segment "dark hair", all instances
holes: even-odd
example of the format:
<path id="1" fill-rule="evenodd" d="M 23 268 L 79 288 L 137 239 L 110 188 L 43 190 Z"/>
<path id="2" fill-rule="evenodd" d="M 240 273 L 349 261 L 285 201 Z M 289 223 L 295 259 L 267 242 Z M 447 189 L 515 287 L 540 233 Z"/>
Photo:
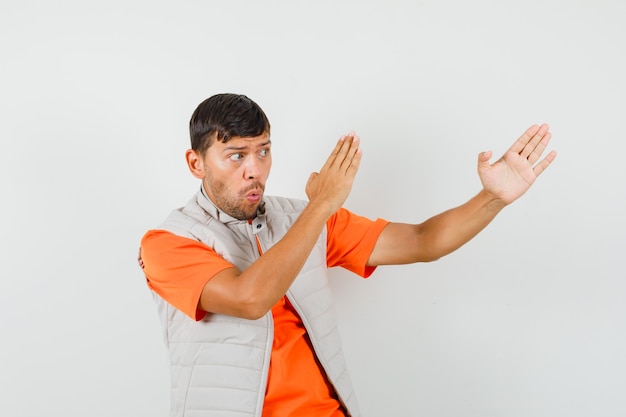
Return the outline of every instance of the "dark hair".
<path id="1" fill-rule="evenodd" d="M 270 131 L 270 123 L 264 112 L 255 102 L 244 95 L 230 94 L 217 94 L 203 101 L 196 109 L 192 115 L 189 124 L 191 144 L 192 149 L 203 155 L 211 144 L 212 136 L 217 132 L 217 139 L 224 143 L 233 137 L 254 137 Z"/>

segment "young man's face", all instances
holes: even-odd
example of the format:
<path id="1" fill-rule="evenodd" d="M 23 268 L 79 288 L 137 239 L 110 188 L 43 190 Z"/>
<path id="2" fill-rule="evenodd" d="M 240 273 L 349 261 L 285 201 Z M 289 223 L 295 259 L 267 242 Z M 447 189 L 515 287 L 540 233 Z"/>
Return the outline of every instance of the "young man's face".
<path id="1" fill-rule="evenodd" d="M 270 139 L 268 132 L 256 137 L 233 137 L 226 143 L 216 140 L 210 145 L 202 159 L 202 164 L 204 169 L 202 178 L 205 190 L 212 201 L 223 211 L 233 217 L 241 220 L 255 218 L 257 209 L 261 202 L 264 189 L 271 168 Z"/>

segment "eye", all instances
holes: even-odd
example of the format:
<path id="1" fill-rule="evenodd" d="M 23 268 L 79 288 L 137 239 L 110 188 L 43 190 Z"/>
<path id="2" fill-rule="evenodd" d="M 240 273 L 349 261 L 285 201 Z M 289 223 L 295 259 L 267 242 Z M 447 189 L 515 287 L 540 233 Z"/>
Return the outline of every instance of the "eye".
<path id="1" fill-rule="evenodd" d="M 231 155 L 230 154 L 229 159 L 230 159 L 234 161 L 239 161 L 243 159 L 244 155 L 241 153 L 235 153 Z"/>
<path id="2" fill-rule="evenodd" d="M 268 148 L 264 148 L 259 151 L 259 156 L 264 157 L 269 155 L 269 150 Z"/>

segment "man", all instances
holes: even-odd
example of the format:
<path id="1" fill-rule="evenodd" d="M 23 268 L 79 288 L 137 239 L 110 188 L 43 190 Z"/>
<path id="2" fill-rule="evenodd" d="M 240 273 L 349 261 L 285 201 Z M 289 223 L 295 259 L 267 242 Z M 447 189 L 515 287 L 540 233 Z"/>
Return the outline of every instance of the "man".
<path id="1" fill-rule="evenodd" d="M 201 103 L 190 118 L 191 149 L 185 153 L 190 172 L 203 183 L 198 192 L 185 207 L 174 211 L 158 229 L 148 231 L 142 240 L 140 259 L 160 312 L 171 361 L 172 383 L 171 416 L 360 416 L 343 357 L 325 269 L 339 265 L 367 278 L 380 265 L 433 261 L 459 248 L 485 227 L 501 209 L 521 196 L 556 157 L 554 150 L 539 161 L 551 137 L 547 125 L 531 126 L 498 161 L 490 165 L 491 151 L 478 155 L 478 172 L 484 189 L 466 203 L 415 225 L 365 219 L 342 208 L 361 162 L 360 138 L 353 132 L 341 137 L 320 172 L 311 174 L 305 188 L 309 201 L 267 196 L 263 193 L 271 165 L 270 123 L 260 107 L 244 95 L 218 94 Z"/>

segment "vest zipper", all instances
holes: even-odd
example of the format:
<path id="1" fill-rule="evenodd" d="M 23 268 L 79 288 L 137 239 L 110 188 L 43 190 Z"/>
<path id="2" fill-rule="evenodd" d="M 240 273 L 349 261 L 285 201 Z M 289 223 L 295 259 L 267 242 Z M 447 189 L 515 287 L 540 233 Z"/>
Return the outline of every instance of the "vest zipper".
<path id="1" fill-rule="evenodd" d="M 263 250 L 262 250 L 260 241 L 258 237 L 258 235 L 253 232 L 252 233 L 256 242 L 258 252 L 261 257 L 263 254 Z M 252 220 L 248 220 L 248 222 L 252 231 Z"/>
<path id="2" fill-rule="evenodd" d="M 259 255 L 262 255 L 263 253 L 260 242 L 258 237 L 259 236 L 255 234 L 255 238 Z"/>

